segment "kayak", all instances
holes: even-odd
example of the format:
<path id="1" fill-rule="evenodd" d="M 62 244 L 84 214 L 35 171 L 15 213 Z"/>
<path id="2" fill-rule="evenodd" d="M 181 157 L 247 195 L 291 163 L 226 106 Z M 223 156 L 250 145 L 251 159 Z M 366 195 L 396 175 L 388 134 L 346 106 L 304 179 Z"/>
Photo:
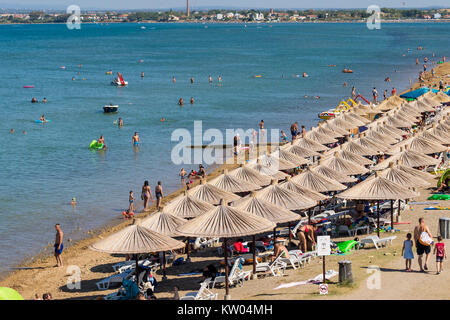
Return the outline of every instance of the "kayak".
<path id="1" fill-rule="evenodd" d="M 44 123 L 51 122 L 51 120 L 49 119 L 44 120 L 46 121 L 38 120 L 34 121 L 37 123 Z"/>
<path id="2" fill-rule="evenodd" d="M 97 140 L 94 140 L 90 143 L 89 148 L 89 149 L 100 150 L 104 148 L 104 145 L 100 143 L 99 144 Z"/>

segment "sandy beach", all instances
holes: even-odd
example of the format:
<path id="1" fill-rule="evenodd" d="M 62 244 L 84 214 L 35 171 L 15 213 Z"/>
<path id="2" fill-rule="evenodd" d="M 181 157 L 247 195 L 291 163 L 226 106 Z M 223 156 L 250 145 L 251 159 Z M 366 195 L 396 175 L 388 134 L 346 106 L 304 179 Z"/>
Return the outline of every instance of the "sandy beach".
<path id="1" fill-rule="evenodd" d="M 391 245 L 379 250 L 373 249 L 357 250 L 346 256 L 331 256 L 327 258 L 327 270 L 332 269 L 338 271 L 338 261 L 346 259 L 351 260 L 354 279 L 354 284 L 342 286 L 337 283 L 337 276 L 331 279 L 328 296 L 319 295 L 318 285 L 301 285 L 279 290 L 274 290 L 278 285 L 307 280 L 322 273 L 322 259 L 316 258 L 304 268 L 294 270 L 288 269 L 284 277 L 266 277 L 262 279 L 246 281 L 244 286 L 229 289 L 232 299 L 246 300 L 285 299 L 422 299 L 441 299 L 449 294 L 449 287 L 440 285 L 450 279 L 450 273 L 444 263 L 444 272 L 436 276 L 434 258 L 430 258 L 429 271 L 425 273 L 404 271 L 404 260 L 401 254 L 402 244 L 408 232 L 412 232 L 420 217 L 424 217 L 433 235 L 438 235 L 438 217 L 450 217 L 450 210 L 424 210 L 425 205 L 413 205 L 400 213 L 403 223 L 395 227 L 401 230 L 394 235 L 398 236 Z M 124 260 L 123 256 L 100 253 L 89 249 L 91 244 L 129 225 L 131 221 L 125 221 L 118 217 L 110 225 L 90 232 L 90 237 L 72 244 L 63 252 L 64 267 L 56 268 L 54 257 L 45 253 L 50 251 L 49 248 L 39 256 L 19 266 L 2 281 L 0 285 L 15 289 L 26 299 L 33 299 L 36 294 L 40 296 L 46 292 L 50 292 L 54 299 L 95 299 L 116 291 L 118 287 L 108 290 L 99 291 L 94 283 L 114 273 L 111 265 Z M 158 299 L 171 298 L 174 285 L 180 287 L 180 296 L 188 292 L 198 290 L 201 275 L 179 276 L 179 274 L 197 272 L 212 262 L 219 263 L 223 258 L 217 254 L 217 248 L 209 248 L 205 251 L 193 253 L 191 263 L 175 267 L 167 266 L 167 280 L 161 281 L 162 274 L 160 269 L 156 274 L 159 284 L 155 293 Z M 450 62 L 435 66 L 433 78 L 429 70 L 425 76 L 425 84 L 434 88 L 441 78 L 448 82 L 450 73 Z M 369 266 L 379 266 L 381 274 L 381 289 L 369 289 L 365 282 L 370 275 L 367 271 Z M 81 272 L 81 289 L 69 289 L 66 284 L 71 275 L 68 266 L 77 266 Z M 212 170 L 208 175 L 209 179 L 218 176 L 225 169 L 233 169 L 238 165 L 224 165 Z M 425 201 L 430 195 L 431 189 L 421 188 L 419 197 L 413 201 Z M 181 189 L 163 198 L 163 205 L 182 193 Z M 154 204 L 150 211 L 138 214 L 139 218 L 144 217 L 155 211 Z M 219 294 L 218 299 L 223 299 L 225 289 L 212 289 Z M 418 271 L 417 258 L 413 263 L 412 269 Z M 430 181 L 432 187 L 436 187 L 436 178 Z M 445 201 L 438 201 L 440 206 L 448 206 Z M 417 89 L 421 84 L 415 83 L 411 89 Z M 449 241 L 445 240 L 446 245 L 450 245 Z M 244 268 L 250 269 L 251 265 Z"/>

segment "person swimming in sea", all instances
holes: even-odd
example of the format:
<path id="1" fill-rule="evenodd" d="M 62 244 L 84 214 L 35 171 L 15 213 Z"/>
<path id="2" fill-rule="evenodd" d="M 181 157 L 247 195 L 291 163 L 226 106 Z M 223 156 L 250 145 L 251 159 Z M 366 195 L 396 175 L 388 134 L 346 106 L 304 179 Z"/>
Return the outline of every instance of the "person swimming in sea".
<path id="1" fill-rule="evenodd" d="M 209 75 L 209 83 L 212 83 L 212 77 L 213 76 Z"/>
<path id="2" fill-rule="evenodd" d="M 194 99 L 192 96 L 190 99 L 190 104 L 194 104 Z"/>
<path id="3" fill-rule="evenodd" d="M 305 72 L 303 72 L 302 77 L 305 77 L 303 78 L 310 76 Z"/>
<path id="4" fill-rule="evenodd" d="M 165 122 L 166 119 L 163 117 L 160 119 L 160 122 Z"/>
<path id="5" fill-rule="evenodd" d="M 98 140 L 97 139 L 98 144 L 103 144 L 103 150 L 106 150 L 107 148 L 106 143 L 105 145 L 105 140 L 103 135 L 102 134 Z"/>
<path id="6" fill-rule="evenodd" d="M 192 76 L 190 79 L 191 84 L 195 83 L 194 82 L 194 78 Z"/>
<path id="7" fill-rule="evenodd" d="M 172 80 L 173 81 L 171 82 L 176 83 L 176 79 L 173 75 Z"/>
<path id="8" fill-rule="evenodd" d="M 42 102 L 45 103 L 47 102 L 47 99 L 44 97 Z"/>
<path id="9" fill-rule="evenodd" d="M 12 127 L 10 130 L 10 134 L 14 134 L 14 129 Z"/>
<path id="10" fill-rule="evenodd" d="M 45 116 L 43 115 L 40 117 L 40 121 L 45 122 L 46 122 Z"/>
<path id="11" fill-rule="evenodd" d="M 31 103 L 37 103 L 38 102 L 36 98 L 34 96 L 31 101 Z"/>
<path id="12" fill-rule="evenodd" d="M 185 105 L 184 104 L 183 98 L 180 98 L 178 104 L 181 106 Z"/>
<path id="13" fill-rule="evenodd" d="M 138 146 L 140 142 L 140 138 L 139 137 L 138 132 L 135 132 L 133 137 L 132 138 L 132 142 L 134 146 Z"/>

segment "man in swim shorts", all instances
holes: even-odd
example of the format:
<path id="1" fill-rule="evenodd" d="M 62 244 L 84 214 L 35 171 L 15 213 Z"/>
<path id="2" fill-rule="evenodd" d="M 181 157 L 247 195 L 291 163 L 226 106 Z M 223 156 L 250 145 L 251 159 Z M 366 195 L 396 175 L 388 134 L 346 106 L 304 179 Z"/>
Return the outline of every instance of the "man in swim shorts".
<path id="1" fill-rule="evenodd" d="M 132 138 L 132 142 L 134 146 L 138 146 L 140 142 L 140 140 L 139 136 L 137 132 L 135 132 L 133 137 Z"/>
<path id="2" fill-rule="evenodd" d="M 57 266 L 59 267 L 63 266 L 61 256 L 63 249 L 63 233 L 61 229 L 60 224 L 57 224 L 55 225 L 56 235 L 54 247 L 54 254 L 57 262 Z"/>
<path id="3" fill-rule="evenodd" d="M 419 221 L 419 225 L 415 227 L 414 232 L 414 239 L 416 244 L 418 259 L 419 266 L 420 268 L 420 272 L 424 272 L 424 270 L 428 270 L 427 264 L 429 260 L 431 251 L 431 245 L 426 246 L 422 244 L 419 240 L 422 233 L 423 232 L 427 232 L 430 237 L 432 240 L 432 235 L 428 227 L 425 223 L 425 222 L 424 218 L 420 218 Z M 424 253 L 426 254 L 424 267 L 422 269 L 422 257 Z"/>

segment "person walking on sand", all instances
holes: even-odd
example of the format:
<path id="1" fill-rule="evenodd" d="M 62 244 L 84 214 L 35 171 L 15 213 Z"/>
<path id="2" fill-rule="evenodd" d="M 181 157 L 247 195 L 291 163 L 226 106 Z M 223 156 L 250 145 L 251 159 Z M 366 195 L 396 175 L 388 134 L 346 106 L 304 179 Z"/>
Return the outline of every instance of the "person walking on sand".
<path id="1" fill-rule="evenodd" d="M 163 194 L 163 190 L 162 185 L 160 180 L 159 182 L 158 180 L 157 185 L 155 188 L 155 194 L 157 202 L 156 203 L 157 210 L 159 211 L 160 207 L 161 199 L 162 199 L 164 195 Z"/>
<path id="2" fill-rule="evenodd" d="M 63 232 L 60 226 L 60 224 L 55 224 L 56 235 L 55 239 L 54 250 L 54 254 L 56 259 L 57 265 L 57 267 L 62 267 L 63 265 L 62 261 L 61 256 L 63 249 Z"/>
<path id="3" fill-rule="evenodd" d="M 385 89 L 383 93 L 383 99 L 386 100 L 387 98 L 387 89 Z"/>
<path id="4" fill-rule="evenodd" d="M 237 155 L 238 155 L 239 151 L 240 138 L 238 133 L 234 136 L 233 140 L 233 144 L 234 154 Z"/>
<path id="5" fill-rule="evenodd" d="M 439 274 L 442 272 L 443 262 L 444 258 L 447 259 L 445 244 L 442 241 L 442 236 L 438 236 L 437 240 L 439 241 L 435 244 L 434 252 L 432 253 L 436 255 L 436 265 L 437 273 L 435 274 Z"/>
<path id="6" fill-rule="evenodd" d="M 394 96 L 396 94 L 396 90 L 395 87 L 393 87 L 391 92 L 391 96 Z"/>
<path id="7" fill-rule="evenodd" d="M 414 240 L 416 244 L 418 259 L 419 266 L 420 268 L 420 272 L 423 272 L 429 269 L 427 265 L 429 260 L 431 250 L 431 246 L 429 245 L 424 245 L 420 240 L 422 233 L 427 233 L 431 240 L 432 239 L 432 235 L 428 227 L 425 223 L 425 220 L 422 216 L 419 220 L 419 225 L 416 226 L 414 230 Z M 423 256 L 424 252 L 426 254 L 424 266 L 423 263 Z"/>
<path id="8" fill-rule="evenodd" d="M 300 126 L 302 127 L 302 138 L 305 138 L 306 137 L 306 133 L 307 133 L 306 129 L 304 125 Z"/>
<path id="9" fill-rule="evenodd" d="M 356 89 L 353 85 L 352 89 L 351 96 L 353 100 L 356 98 Z"/>
<path id="10" fill-rule="evenodd" d="M 411 267 L 412 261 L 413 258 L 414 260 L 414 255 L 412 249 L 413 245 L 413 241 L 411 239 L 412 237 L 411 233 L 408 233 L 407 236 L 407 240 L 404 241 L 402 250 L 402 254 L 405 260 L 406 271 L 410 272 L 412 271 Z"/>
<path id="11" fill-rule="evenodd" d="M 148 205 L 150 199 L 153 202 L 152 196 L 151 189 L 149 186 L 149 183 L 146 179 L 142 188 L 141 198 L 144 202 L 144 209 L 142 210 L 147 211 L 148 209 Z"/>

